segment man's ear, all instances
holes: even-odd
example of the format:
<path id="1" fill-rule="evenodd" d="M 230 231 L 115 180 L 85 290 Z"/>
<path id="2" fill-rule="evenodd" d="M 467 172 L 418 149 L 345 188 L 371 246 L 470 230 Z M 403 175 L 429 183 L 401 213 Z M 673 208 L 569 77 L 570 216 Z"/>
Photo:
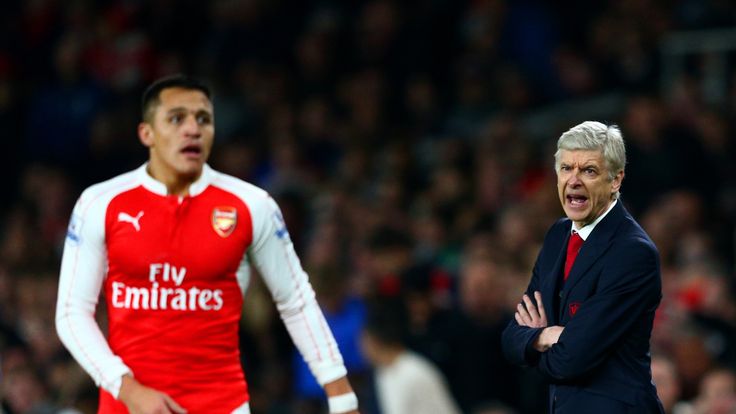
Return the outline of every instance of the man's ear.
<path id="1" fill-rule="evenodd" d="M 612 181 L 612 193 L 615 193 L 619 191 L 621 187 L 623 179 L 625 174 L 623 170 L 620 170 L 614 177 Z"/>
<path id="2" fill-rule="evenodd" d="M 153 130 L 150 124 L 146 122 L 140 122 L 137 129 L 139 139 L 144 146 L 148 147 L 152 147 L 154 143 Z"/>

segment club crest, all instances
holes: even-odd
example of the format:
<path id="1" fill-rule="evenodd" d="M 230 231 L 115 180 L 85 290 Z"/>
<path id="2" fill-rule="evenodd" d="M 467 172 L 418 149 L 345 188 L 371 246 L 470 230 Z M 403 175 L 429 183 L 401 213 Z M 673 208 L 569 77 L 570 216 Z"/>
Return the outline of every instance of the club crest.
<path id="1" fill-rule="evenodd" d="M 581 304 L 578 302 L 574 302 L 569 304 L 569 311 L 570 317 L 574 317 L 577 312 Z"/>
<path id="2" fill-rule="evenodd" d="M 214 230 L 219 236 L 224 238 L 229 236 L 234 230 L 237 224 L 237 211 L 235 207 L 229 206 L 218 206 L 213 209 L 212 216 L 212 225 Z"/>

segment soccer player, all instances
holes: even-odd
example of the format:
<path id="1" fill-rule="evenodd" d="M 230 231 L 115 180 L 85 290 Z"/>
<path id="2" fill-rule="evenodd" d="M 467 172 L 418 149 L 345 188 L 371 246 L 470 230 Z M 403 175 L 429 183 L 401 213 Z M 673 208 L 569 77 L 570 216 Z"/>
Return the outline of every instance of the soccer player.
<path id="1" fill-rule="evenodd" d="M 278 206 L 266 192 L 250 184 L 215 171 L 206 164 L 214 138 L 214 113 L 209 89 L 196 79 L 178 75 L 158 80 L 148 87 L 142 98 L 142 121 L 138 127 L 138 137 L 149 150 L 149 161 L 137 169 L 84 190 L 73 211 L 63 252 L 56 315 L 56 329 L 65 346 L 100 388 L 99 413 L 250 413 L 248 392 L 240 361 L 238 330 L 244 294 L 250 278 L 250 264 L 254 265 L 265 280 L 289 333 L 327 395 L 331 413 L 357 413 L 357 399 L 347 378 L 343 361 L 332 334 L 315 299 L 315 294 L 295 253 Z M 108 310 L 109 335 L 106 340 L 94 318 L 98 297 L 103 288 Z"/>

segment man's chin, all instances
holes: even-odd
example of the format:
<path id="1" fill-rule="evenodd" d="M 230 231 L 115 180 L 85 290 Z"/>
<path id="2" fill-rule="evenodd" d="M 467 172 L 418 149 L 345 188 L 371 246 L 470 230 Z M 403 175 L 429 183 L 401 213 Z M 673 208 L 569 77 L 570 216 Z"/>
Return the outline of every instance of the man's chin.
<path id="1" fill-rule="evenodd" d="M 180 176 L 194 178 L 198 177 L 202 172 L 204 163 L 195 163 L 189 162 L 188 164 L 177 169 Z"/>
<path id="2" fill-rule="evenodd" d="M 589 215 L 590 214 L 586 211 L 579 211 L 577 210 L 565 209 L 565 213 L 568 218 L 574 222 L 578 223 L 586 221 Z"/>

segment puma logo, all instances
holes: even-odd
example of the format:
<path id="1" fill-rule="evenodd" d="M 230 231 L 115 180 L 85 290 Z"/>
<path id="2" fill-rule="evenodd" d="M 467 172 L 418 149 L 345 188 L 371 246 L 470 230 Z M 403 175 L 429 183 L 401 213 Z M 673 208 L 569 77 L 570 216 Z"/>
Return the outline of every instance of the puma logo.
<path id="1" fill-rule="evenodd" d="M 143 215 L 144 213 L 143 211 L 139 211 L 137 215 L 134 217 L 124 212 L 120 212 L 118 216 L 118 222 L 126 222 L 131 223 L 137 232 L 140 231 L 140 227 L 139 220 Z"/>

